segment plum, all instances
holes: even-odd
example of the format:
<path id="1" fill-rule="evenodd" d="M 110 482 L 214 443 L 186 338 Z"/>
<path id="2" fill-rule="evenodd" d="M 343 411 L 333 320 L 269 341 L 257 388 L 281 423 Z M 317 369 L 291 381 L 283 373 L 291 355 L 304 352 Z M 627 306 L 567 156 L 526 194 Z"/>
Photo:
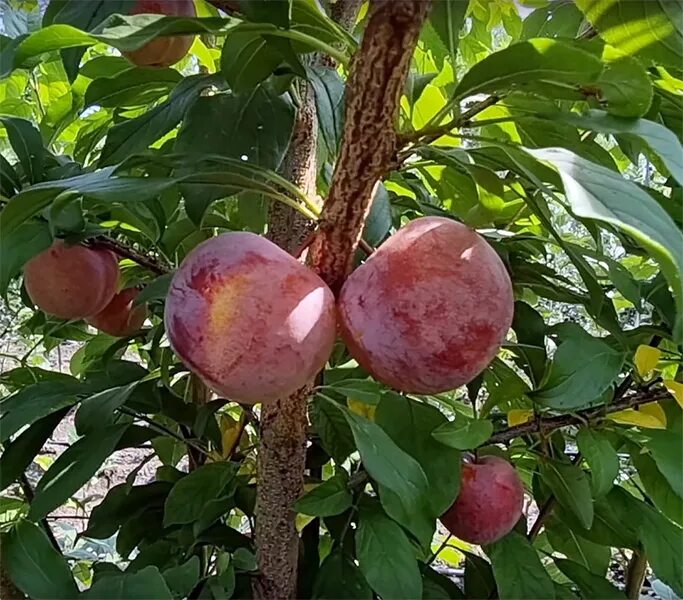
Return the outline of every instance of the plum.
<path id="1" fill-rule="evenodd" d="M 117 289 L 119 275 L 118 260 L 113 253 L 105 249 L 85 247 L 81 245 L 67 245 L 61 240 L 56 240 L 48 249 L 29 260 L 24 267 L 24 283 L 30 298 L 40 309 L 49 314 L 64 319 L 82 319 L 97 314 L 111 301 Z"/>
<path id="2" fill-rule="evenodd" d="M 88 323 L 99 330 L 113 336 L 120 337 L 126 337 L 140 330 L 147 316 L 145 305 L 134 306 L 133 304 L 140 291 L 135 288 L 126 288 L 114 296 L 107 306 L 95 315 L 87 319 Z"/>
<path id="3" fill-rule="evenodd" d="M 124 56 L 136 66 L 145 67 L 168 67 L 180 61 L 188 52 L 194 40 L 194 36 L 164 36 L 156 38 L 138 49 L 130 52 L 123 52 Z M 176 16 L 195 17 L 196 13 L 193 0 L 138 0 L 131 11 L 131 14 L 162 14 L 168 16 Z"/>
<path id="4" fill-rule="evenodd" d="M 165 325 L 172 346 L 183 362 L 221 396 L 246 403 L 263 402 L 286 396 L 305 384 L 323 367 L 331 352 L 335 336 L 334 298 L 330 290 L 317 275 L 270 241 L 249 232 L 228 232 L 203 242 L 188 255 L 172 279 L 165 307 Z"/>
<path id="5" fill-rule="evenodd" d="M 341 334 L 352 356 L 377 380 L 404 392 L 429 394 L 450 390 L 470 381 L 486 367 L 498 351 L 512 322 L 514 301 L 511 282 L 503 263 L 491 246 L 478 234 L 459 222 L 439 217 L 424 217 L 412 221 L 392 236 L 363 264 L 350 275 L 342 288 L 337 305 Z"/>
<path id="6" fill-rule="evenodd" d="M 461 485 L 459 494 L 455 502 L 440 518 L 441 522 L 453 535 L 466 542 L 482 545 L 491 543 L 503 537 L 512 530 L 522 514 L 524 494 L 524 489 L 518 474 L 509 462 L 497 456 L 485 456 L 476 461 L 463 463 L 461 475 Z"/>

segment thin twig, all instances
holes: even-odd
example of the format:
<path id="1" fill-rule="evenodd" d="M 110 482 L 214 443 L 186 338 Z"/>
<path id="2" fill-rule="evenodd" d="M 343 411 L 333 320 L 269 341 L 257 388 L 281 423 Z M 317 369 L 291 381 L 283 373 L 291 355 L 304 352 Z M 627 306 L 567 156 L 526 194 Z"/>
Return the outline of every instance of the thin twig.
<path id="1" fill-rule="evenodd" d="M 629 600 L 639 600 L 643 584 L 645 577 L 647 566 L 647 557 L 641 548 L 633 551 L 626 570 L 626 584 L 624 592 Z"/>
<path id="2" fill-rule="evenodd" d="M 121 257 L 129 259 L 143 267 L 159 275 L 167 274 L 171 270 L 168 266 L 163 264 L 155 258 L 143 254 L 117 240 L 104 236 L 100 236 L 90 241 L 88 245 L 100 247 L 108 249 Z"/>

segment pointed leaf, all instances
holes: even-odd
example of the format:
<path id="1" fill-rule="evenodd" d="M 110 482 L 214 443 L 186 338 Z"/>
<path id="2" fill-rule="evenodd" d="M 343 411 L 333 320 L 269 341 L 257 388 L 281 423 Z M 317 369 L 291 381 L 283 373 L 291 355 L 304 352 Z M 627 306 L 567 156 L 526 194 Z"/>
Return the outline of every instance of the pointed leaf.
<path id="1" fill-rule="evenodd" d="M 593 501 L 589 482 L 583 470 L 578 466 L 553 460 L 545 460 L 539 464 L 543 480 L 548 486 L 560 504 L 572 512 L 577 517 L 584 528 L 589 529 L 592 525 L 594 516 Z"/>
<path id="2" fill-rule="evenodd" d="M 586 428 L 582 428 L 578 433 L 576 440 L 580 451 L 591 470 L 591 480 L 594 497 L 604 496 L 611 488 L 619 473 L 619 459 L 616 451 L 607 438 L 598 431 Z"/>

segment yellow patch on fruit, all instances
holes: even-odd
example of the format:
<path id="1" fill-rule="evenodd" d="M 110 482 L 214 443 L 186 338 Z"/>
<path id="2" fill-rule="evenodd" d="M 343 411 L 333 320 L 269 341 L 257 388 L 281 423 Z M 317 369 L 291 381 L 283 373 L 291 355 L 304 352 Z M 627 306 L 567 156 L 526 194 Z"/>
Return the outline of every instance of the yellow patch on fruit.
<path id="1" fill-rule="evenodd" d="M 532 420 L 534 415 L 533 411 L 528 409 L 511 409 L 507 414 L 507 418 L 508 426 L 510 427 L 523 424 Z"/>
<path id="2" fill-rule="evenodd" d="M 663 381 L 664 385 L 669 392 L 675 399 L 681 408 L 683 408 L 683 383 L 668 379 Z"/>
<path id="3" fill-rule="evenodd" d="M 238 307 L 243 303 L 245 297 L 247 297 L 248 284 L 247 277 L 243 275 L 237 275 L 228 278 L 219 285 L 211 290 L 209 299 L 208 332 L 225 332 L 227 328 L 239 313 Z"/>
<path id="4" fill-rule="evenodd" d="M 351 398 L 347 398 L 347 405 L 351 411 L 372 421 L 374 421 L 376 409 L 376 406 L 365 403 Z"/>
<path id="5" fill-rule="evenodd" d="M 666 416 L 661 406 L 656 401 L 642 406 L 638 410 L 632 409 L 628 409 L 610 414 L 607 417 L 617 423 L 628 425 L 633 425 L 644 428 L 653 429 L 665 429 L 667 422 Z"/>
<path id="6" fill-rule="evenodd" d="M 634 364 L 638 373 L 642 377 L 647 377 L 655 370 L 663 352 L 657 348 L 645 345 L 639 345 L 634 356 Z"/>

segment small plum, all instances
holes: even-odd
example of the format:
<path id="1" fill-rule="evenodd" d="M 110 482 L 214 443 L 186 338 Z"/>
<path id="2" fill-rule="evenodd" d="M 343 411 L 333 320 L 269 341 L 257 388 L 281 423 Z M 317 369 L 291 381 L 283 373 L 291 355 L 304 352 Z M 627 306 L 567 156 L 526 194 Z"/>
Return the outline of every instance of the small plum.
<path id="1" fill-rule="evenodd" d="M 350 275 L 342 288 L 338 302 L 340 332 L 352 356 L 379 381 L 404 392 L 428 394 L 450 390 L 470 381 L 488 365 L 498 351 L 512 322 L 514 301 L 511 282 L 504 265 L 490 245 L 479 235 L 461 223 L 442 217 L 422 217 L 414 220 L 399 230 Z"/>
<path id="2" fill-rule="evenodd" d="M 29 260 L 24 268 L 24 281 L 29 297 L 40 309 L 49 314 L 64 319 L 82 319 L 97 314 L 110 302 L 116 292 L 119 275 L 118 260 L 110 250 L 85 247 L 81 245 L 67 245 L 61 240 L 56 240 L 48 249 Z"/>
<path id="3" fill-rule="evenodd" d="M 188 52 L 194 40 L 194 36 L 164 36 L 156 38 L 138 49 L 130 52 L 123 52 L 124 56 L 134 64 L 141 67 L 168 67 L 180 61 Z M 140 14 L 160 14 L 168 16 L 176 16 L 195 17 L 196 13 L 193 0 L 138 0 L 131 11 L 131 15 Z"/>
<path id="4" fill-rule="evenodd" d="M 462 467 L 460 492 L 455 502 L 440 519 L 443 524 L 453 535 L 466 542 L 481 545 L 492 543 L 503 537 L 512 530 L 522 514 L 524 494 L 524 489 L 518 474 L 509 462 L 497 456 L 486 456 L 473 462 L 465 462 Z"/>
<path id="5" fill-rule="evenodd" d="M 221 396 L 246 403 L 268 401 L 288 395 L 309 381 L 323 367 L 331 352 L 335 336 L 334 298 L 330 290 L 317 275 L 267 239 L 249 232 L 228 232 L 203 242 L 188 255 L 172 279 L 165 307 L 165 326 L 172 346 L 183 362 Z"/>
<path id="6" fill-rule="evenodd" d="M 103 310 L 86 320 L 90 325 L 107 334 L 118 337 L 126 337 L 140 330 L 146 318 L 147 312 L 144 305 L 134 306 L 134 301 L 140 291 L 135 288 L 126 288 L 114 296 Z"/>

